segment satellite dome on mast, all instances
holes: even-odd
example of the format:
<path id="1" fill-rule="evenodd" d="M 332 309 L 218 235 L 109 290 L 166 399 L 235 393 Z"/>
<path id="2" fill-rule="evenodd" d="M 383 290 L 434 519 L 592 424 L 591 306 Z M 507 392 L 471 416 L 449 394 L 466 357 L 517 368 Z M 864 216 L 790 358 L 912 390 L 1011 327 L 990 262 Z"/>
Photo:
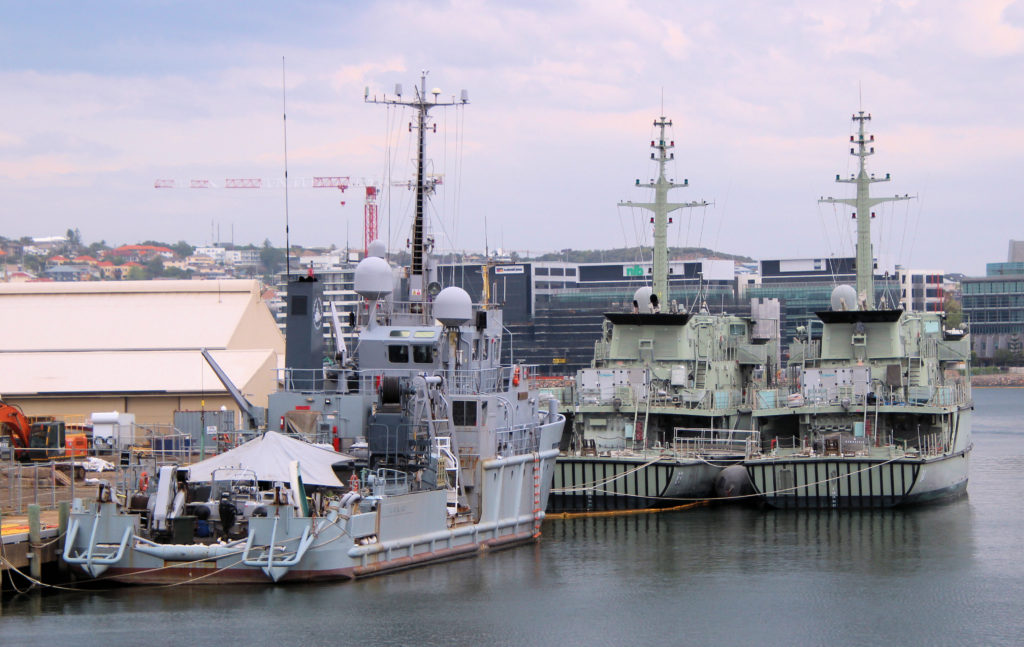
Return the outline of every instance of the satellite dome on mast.
<path id="1" fill-rule="evenodd" d="M 648 313 L 652 312 L 652 307 L 651 297 L 653 294 L 653 288 L 649 286 L 643 286 L 636 290 L 633 297 L 634 302 L 638 308 L 640 313 Z"/>
<path id="2" fill-rule="evenodd" d="M 442 290 L 434 300 L 432 312 L 434 317 L 446 326 L 454 327 L 464 324 L 472 319 L 472 300 L 469 294 L 460 287 L 451 286 Z"/>
<path id="3" fill-rule="evenodd" d="M 354 289 L 361 296 L 368 299 L 379 299 L 390 295 L 393 291 L 393 278 L 391 268 L 383 258 L 372 256 L 367 256 L 357 265 L 354 275 Z"/>
<path id="4" fill-rule="evenodd" d="M 367 257 L 371 257 L 386 258 L 387 248 L 385 243 L 379 239 L 374 239 L 367 247 Z"/>
<path id="5" fill-rule="evenodd" d="M 830 300 L 831 304 L 832 311 L 848 311 L 857 309 L 857 294 L 856 289 L 852 286 L 847 284 L 843 284 L 835 287 L 832 292 Z"/>

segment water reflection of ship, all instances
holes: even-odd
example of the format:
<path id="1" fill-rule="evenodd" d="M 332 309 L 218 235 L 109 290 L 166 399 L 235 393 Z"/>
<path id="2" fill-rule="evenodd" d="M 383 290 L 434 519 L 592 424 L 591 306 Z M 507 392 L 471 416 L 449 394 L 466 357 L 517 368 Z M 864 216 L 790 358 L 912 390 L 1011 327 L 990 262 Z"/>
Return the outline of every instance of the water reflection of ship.
<path id="1" fill-rule="evenodd" d="M 794 514 L 764 512 L 746 507 L 703 508 L 679 515 L 639 515 L 553 520 L 544 527 L 548 545 L 564 544 L 567 551 L 584 551 L 592 568 L 606 560 L 610 567 L 616 563 L 615 555 L 628 550 L 631 564 L 642 568 L 663 569 L 689 577 L 739 570 L 749 574 L 788 573 L 801 576 L 825 572 L 859 574 L 875 577 L 911 574 L 940 559 L 944 564 L 969 564 L 972 556 L 970 503 L 965 500 L 934 508 L 845 511 L 810 511 Z M 940 541 L 940 537 L 957 537 L 956 541 Z M 684 545 L 677 541 L 682 535 L 688 539 Z"/>

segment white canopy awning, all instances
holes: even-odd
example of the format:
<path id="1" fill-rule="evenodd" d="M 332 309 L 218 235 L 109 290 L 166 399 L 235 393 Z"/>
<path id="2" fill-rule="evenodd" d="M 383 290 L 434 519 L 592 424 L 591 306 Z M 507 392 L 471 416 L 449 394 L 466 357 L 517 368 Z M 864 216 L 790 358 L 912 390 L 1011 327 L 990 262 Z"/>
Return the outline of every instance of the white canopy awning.
<path id="1" fill-rule="evenodd" d="M 331 466 L 336 463 L 356 460 L 351 456 L 313 445 L 284 435 L 274 431 L 268 431 L 263 435 L 224 453 L 189 466 L 189 482 L 211 481 L 214 470 L 246 470 L 255 473 L 257 480 L 290 482 L 289 463 L 298 460 L 303 484 L 308 486 L 345 487 L 335 474 Z"/>

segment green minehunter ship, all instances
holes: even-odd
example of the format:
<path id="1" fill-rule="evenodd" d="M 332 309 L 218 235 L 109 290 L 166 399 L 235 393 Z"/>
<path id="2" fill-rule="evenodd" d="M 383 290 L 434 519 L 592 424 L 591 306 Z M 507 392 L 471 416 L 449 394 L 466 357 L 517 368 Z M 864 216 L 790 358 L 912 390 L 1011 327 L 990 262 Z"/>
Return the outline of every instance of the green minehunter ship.
<path id="1" fill-rule="evenodd" d="M 711 495 L 715 476 L 725 467 L 751 455 L 758 447 L 757 434 L 749 430 L 751 419 L 743 400 L 748 386 L 774 387 L 777 319 L 756 326 L 752 318 L 710 313 L 698 298 L 691 313 L 671 299 L 668 290 L 667 228 L 669 212 L 709 204 L 702 201 L 678 203 L 668 202 L 668 191 L 689 186 L 687 181 L 678 184 L 666 178 L 665 164 L 674 158 L 674 142 L 666 139 L 666 128 L 672 123 L 663 116 L 653 123 L 659 132 L 651 158 L 659 164 L 657 180 L 635 186 L 654 190 L 654 202 L 619 204 L 652 211 L 654 227 L 652 284 L 636 290 L 631 311 L 606 313 L 602 336 L 596 343 L 592 366 L 576 373 L 573 438 L 569 450 L 557 459 L 550 510 L 575 511 L 640 508 L 678 504 Z"/>
<path id="2" fill-rule="evenodd" d="M 747 476 L 764 503 L 779 508 L 876 508 L 955 497 L 967 490 L 968 457 L 972 447 L 971 434 L 970 340 L 965 328 L 949 326 L 942 312 L 907 312 L 895 308 L 875 307 L 870 229 L 871 209 L 879 203 L 907 199 L 911 196 L 870 197 L 870 184 L 890 180 L 867 173 L 866 158 L 874 153 L 874 137 L 865 134 L 865 124 L 871 117 L 862 111 L 852 116 L 858 126 L 850 152 L 860 161 L 858 174 L 835 180 L 857 186 L 855 199 L 822 198 L 821 202 L 854 206 L 857 225 L 857 287 L 839 285 L 833 292 L 830 311 L 820 312 L 790 349 L 786 383 L 779 389 L 752 389 L 753 422 L 761 435 L 764 453 L 744 462 L 745 475 L 737 467 L 722 475 L 738 489 Z"/>

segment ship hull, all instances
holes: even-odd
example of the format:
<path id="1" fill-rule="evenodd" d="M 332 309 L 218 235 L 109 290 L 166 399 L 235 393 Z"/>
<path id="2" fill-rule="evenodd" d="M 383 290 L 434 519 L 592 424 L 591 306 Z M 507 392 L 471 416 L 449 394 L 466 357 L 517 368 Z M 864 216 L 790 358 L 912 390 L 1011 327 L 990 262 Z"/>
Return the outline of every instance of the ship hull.
<path id="1" fill-rule="evenodd" d="M 760 501 L 770 507 L 781 509 L 875 509 L 948 500 L 960 496 L 967 490 L 969 448 L 956 453 L 927 459 L 900 459 L 828 457 L 814 458 L 768 458 L 746 461 L 745 466 L 752 485 Z"/>
<path id="2" fill-rule="evenodd" d="M 561 457 L 556 461 L 553 486 L 548 508 L 550 513 L 631 510 L 672 506 L 705 499 L 711 496 L 715 478 L 725 465 L 699 460 L 653 460 L 643 457 Z"/>
<path id="3" fill-rule="evenodd" d="M 470 557 L 486 551 L 511 547 L 538 540 L 550 489 L 564 417 L 560 416 L 538 427 L 538 451 L 481 461 L 481 511 L 478 519 L 456 519 L 449 514 L 445 490 L 429 490 L 383 497 L 373 510 L 345 509 L 320 517 L 298 517 L 291 506 L 281 506 L 266 517 L 250 518 L 247 539 L 229 544 L 159 544 L 140 537 L 141 516 L 120 510 L 115 502 L 100 503 L 95 509 L 72 512 L 63 558 L 75 571 L 92 580 L 130 584 L 230 584 L 343 580 L 365 578 L 424 565 Z"/>

